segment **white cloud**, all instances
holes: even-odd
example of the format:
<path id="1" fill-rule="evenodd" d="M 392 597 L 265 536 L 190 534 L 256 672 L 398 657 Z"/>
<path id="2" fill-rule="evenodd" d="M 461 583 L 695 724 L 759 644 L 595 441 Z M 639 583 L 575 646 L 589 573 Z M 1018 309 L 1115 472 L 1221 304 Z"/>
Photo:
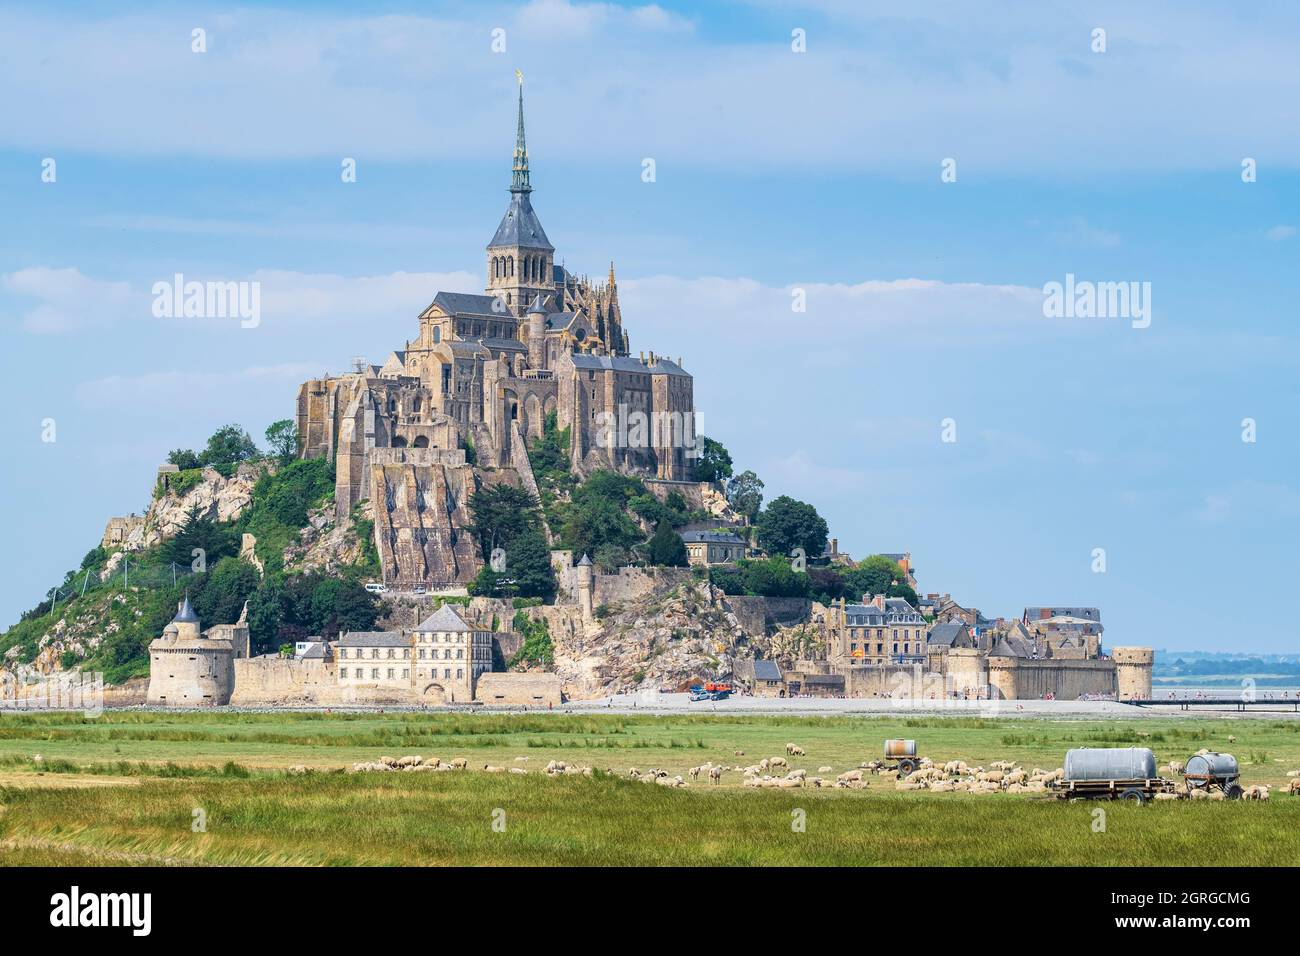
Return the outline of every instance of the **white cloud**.
<path id="1" fill-rule="evenodd" d="M 127 282 L 96 280 L 85 275 L 76 268 L 33 267 L 0 276 L 0 287 L 21 298 L 39 300 L 23 312 L 20 322 L 22 329 L 35 334 L 49 334 L 69 332 L 91 326 L 104 325 L 134 316 L 148 316 L 148 301 L 142 296 L 133 292 Z"/>
<path id="2" fill-rule="evenodd" d="M 1265 234 L 1267 238 L 1273 241 L 1280 241 L 1294 237 L 1297 232 L 1296 227 L 1288 225 L 1280 224 L 1269 229 Z"/>
<path id="3" fill-rule="evenodd" d="M 79 384 L 73 395 L 81 406 L 93 409 L 157 407 L 178 411 L 219 408 L 224 403 L 231 403 L 236 394 L 252 391 L 272 393 L 277 396 L 290 393 L 290 388 L 322 372 L 318 366 L 306 363 L 286 363 L 273 366 L 256 366 L 222 372 L 197 372 L 193 370 L 172 370 L 151 372 L 139 375 L 111 375 Z"/>
<path id="4" fill-rule="evenodd" d="M 834 27 L 810 27 L 808 53 L 792 54 L 784 29 L 767 39 L 691 29 L 691 21 L 651 4 L 637 8 L 541 0 L 514 11 L 460 11 L 444 16 L 349 16 L 338 13 L 244 9 L 211 19 L 208 54 L 189 52 L 189 23 L 165 13 L 92 17 L 0 10 L 0 85 L 29 92 L 10 101 L 0 146 L 53 153 L 69 149 L 129 154 L 291 158 L 344 155 L 412 160 L 498 156 L 510 145 L 514 66 L 528 76 L 534 152 L 556 159 L 628 163 L 630 157 L 716 165 L 834 167 L 935 176 L 941 157 L 956 157 L 964 179 L 1007 169 L 1047 176 L 1078 170 L 1217 168 L 1244 143 L 1278 163 L 1300 154 L 1300 126 L 1273 121 L 1300 98 L 1300 70 L 1291 41 L 1300 13 L 1280 3 L 1247 18 L 1228 10 L 1191 12 L 1172 0 L 1145 5 L 1139 14 L 1115 1 L 1076 12 L 1055 4 L 1018 13 L 1015 26 L 950 3 L 922 14 L 837 7 Z M 1107 22 L 1111 48 L 1102 56 L 1087 50 L 1094 23 Z M 490 29 L 507 27 L 508 55 L 489 54 Z M 595 118 L 599 135 L 574 135 L 573 117 Z"/>

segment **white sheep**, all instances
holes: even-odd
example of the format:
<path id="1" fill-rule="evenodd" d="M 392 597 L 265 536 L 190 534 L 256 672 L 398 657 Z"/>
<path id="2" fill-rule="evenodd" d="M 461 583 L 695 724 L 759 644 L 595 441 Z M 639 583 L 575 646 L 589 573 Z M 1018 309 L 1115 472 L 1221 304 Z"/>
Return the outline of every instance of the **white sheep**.
<path id="1" fill-rule="evenodd" d="M 787 756 L 804 756 L 805 752 L 802 748 L 795 744 L 791 743 L 787 743 L 785 747 Z"/>
<path id="2" fill-rule="evenodd" d="M 722 766 L 717 766 L 710 768 L 708 775 L 711 783 L 716 784 L 720 783 L 723 770 Z"/>

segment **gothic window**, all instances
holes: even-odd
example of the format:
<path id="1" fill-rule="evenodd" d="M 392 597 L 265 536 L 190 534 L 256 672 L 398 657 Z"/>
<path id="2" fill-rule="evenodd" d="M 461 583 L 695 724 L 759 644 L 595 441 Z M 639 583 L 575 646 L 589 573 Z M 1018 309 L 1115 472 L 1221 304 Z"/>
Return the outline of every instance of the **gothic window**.
<path id="1" fill-rule="evenodd" d="M 441 338 L 441 326 L 434 326 L 432 334 L 432 341 L 436 344 L 440 342 Z"/>
<path id="2" fill-rule="evenodd" d="M 513 277 L 515 273 L 514 268 L 514 257 L 508 257 L 508 276 Z"/>

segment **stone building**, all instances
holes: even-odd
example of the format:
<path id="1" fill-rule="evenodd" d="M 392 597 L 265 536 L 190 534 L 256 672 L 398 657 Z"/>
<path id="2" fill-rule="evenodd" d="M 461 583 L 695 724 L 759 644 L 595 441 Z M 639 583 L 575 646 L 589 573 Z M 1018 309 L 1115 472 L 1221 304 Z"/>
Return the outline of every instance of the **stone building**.
<path id="1" fill-rule="evenodd" d="M 683 530 L 681 536 L 686 548 L 689 563 L 693 566 L 709 567 L 734 563 L 745 556 L 746 541 L 728 530 L 718 529 L 716 530 Z"/>
<path id="2" fill-rule="evenodd" d="M 493 635 L 491 631 L 473 628 L 449 605 L 445 604 L 416 627 L 413 633 L 416 661 L 417 684 L 425 695 L 438 688 L 448 702 L 475 700 L 478 679 L 483 674 L 492 670 Z"/>
<path id="3" fill-rule="evenodd" d="M 249 656 L 249 633 L 246 604 L 236 624 L 214 626 L 206 631 L 201 631 L 200 622 L 186 595 L 175 618 L 164 628 L 162 635 L 150 643 L 150 680 L 146 698 L 151 705 L 186 707 L 217 706 L 229 703 L 234 686 L 234 660 Z"/>
<path id="4" fill-rule="evenodd" d="M 904 599 L 877 595 L 865 597 L 862 604 L 848 604 L 842 599 L 831 608 L 827 623 L 827 661 L 833 665 L 855 667 L 888 664 L 924 663 L 926 652 L 926 622 L 919 612 Z"/>
<path id="5" fill-rule="evenodd" d="M 679 363 L 652 353 L 631 356 L 612 262 L 603 283 L 571 272 L 559 261 L 531 201 L 529 157 L 525 142 L 521 84 L 509 204 L 486 249 L 484 293 L 438 292 L 418 317 L 417 334 L 378 366 L 360 361 L 352 373 L 307 381 L 299 388 L 296 418 L 302 457 L 331 457 L 336 463 L 336 511 L 341 520 L 363 498 L 374 503 L 376 543 L 388 582 L 462 585 L 472 579 L 480 565 L 463 506 L 474 485 L 474 466 L 517 470 L 526 488 L 533 482 L 524 442 L 542 436 L 548 420 L 570 433 L 571 467 L 581 475 L 602 467 L 675 482 L 689 478 L 695 452 L 693 379 Z"/>

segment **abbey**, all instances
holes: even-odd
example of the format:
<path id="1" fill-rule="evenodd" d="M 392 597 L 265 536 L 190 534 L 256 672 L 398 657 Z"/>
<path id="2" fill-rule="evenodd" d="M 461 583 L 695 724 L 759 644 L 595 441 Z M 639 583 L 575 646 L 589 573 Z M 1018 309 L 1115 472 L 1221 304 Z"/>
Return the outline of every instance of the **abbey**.
<path id="1" fill-rule="evenodd" d="M 376 533 L 381 559 L 396 578 L 439 583 L 470 580 L 479 561 L 469 536 L 454 533 L 469 520 L 462 510 L 475 481 L 473 468 L 515 468 L 530 485 L 525 442 L 541 436 L 550 415 L 557 429 L 569 429 L 571 468 L 580 476 L 602 467 L 665 481 L 689 480 L 695 449 L 693 380 L 680 364 L 651 352 L 632 357 L 612 261 L 605 281 L 594 283 L 556 263 L 555 251 L 533 207 L 521 82 L 509 204 L 485 251 L 485 293 L 438 292 L 418 318 L 418 333 L 380 366 L 362 363 L 350 374 L 304 382 L 298 391 L 296 416 L 302 457 L 333 457 L 336 462 L 336 510 L 340 521 L 364 498 L 376 504 Z M 610 424 L 635 414 L 655 423 L 648 441 L 625 442 Z"/>

